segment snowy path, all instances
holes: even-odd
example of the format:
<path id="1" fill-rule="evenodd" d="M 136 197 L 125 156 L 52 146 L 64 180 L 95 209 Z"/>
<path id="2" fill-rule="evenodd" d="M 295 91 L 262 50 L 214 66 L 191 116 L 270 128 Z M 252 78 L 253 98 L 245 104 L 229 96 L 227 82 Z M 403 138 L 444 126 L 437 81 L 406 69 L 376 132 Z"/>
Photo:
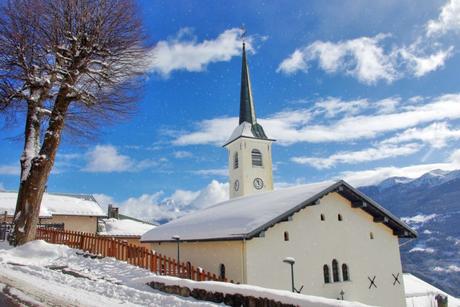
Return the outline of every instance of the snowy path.
<path id="1" fill-rule="evenodd" d="M 217 306 L 214 304 L 157 292 L 144 284 L 151 279 L 153 273 L 109 258 L 101 259 L 95 259 L 85 258 L 76 254 L 74 250 L 64 246 L 52 246 L 43 242 L 37 241 L 31 245 L 7 251 L 0 249 L 0 289 L 4 288 L 3 284 L 11 287 L 20 300 L 27 302 L 29 306 L 129 306 Z M 49 268 L 50 266 L 65 267 L 64 271 L 72 273 L 73 275 L 65 274 L 59 270 Z"/>

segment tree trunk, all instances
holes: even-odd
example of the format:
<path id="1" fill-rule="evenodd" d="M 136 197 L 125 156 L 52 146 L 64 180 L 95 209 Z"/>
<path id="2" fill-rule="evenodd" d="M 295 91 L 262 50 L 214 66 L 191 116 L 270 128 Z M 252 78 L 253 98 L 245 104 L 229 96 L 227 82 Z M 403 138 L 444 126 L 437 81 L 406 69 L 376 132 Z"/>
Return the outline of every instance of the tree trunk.
<path id="1" fill-rule="evenodd" d="M 54 164 L 55 158 L 60 141 L 64 123 L 65 116 L 70 102 L 66 97 L 67 91 L 63 91 L 57 96 L 50 120 L 40 152 L 30 161 L 30 167 L 29 171 L 22 174 L 19 190 L 14 221 L 14 236 L 17 244 L 21 245 L 27 242 L 35 239 L 36 228 L 38 223 L 40 207 L 43 195 L 49 175 Z"/>

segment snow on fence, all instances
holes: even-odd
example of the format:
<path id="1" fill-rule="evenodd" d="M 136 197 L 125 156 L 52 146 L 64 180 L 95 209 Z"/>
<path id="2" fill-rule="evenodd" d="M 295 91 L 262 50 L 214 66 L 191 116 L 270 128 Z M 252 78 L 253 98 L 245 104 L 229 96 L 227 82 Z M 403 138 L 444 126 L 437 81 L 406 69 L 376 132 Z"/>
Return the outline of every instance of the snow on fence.
<path id="1" fill-rule="evenodd" d="M 36 239 L 40 239 L 53 244 L 63 244 L 73 248 L 79 249 L 95 255 L 100 255 L 106 257 L 113 257 L 117 259 L 139 267 L 147 269 L 159 275 L 166 275 L 189 279 L 197 281 L 227 281 L 227 279 L 222 279 L 215 275 L 205 271 L 199 267 L 195 267 L 189 263 L 177 263 L 176 260 L 157 253 L 144 247 L 136 246 L 113 238 L 101 237 L 94 234 L 80 232 L 59 230 L 51 229 L 37 228 Z"/>

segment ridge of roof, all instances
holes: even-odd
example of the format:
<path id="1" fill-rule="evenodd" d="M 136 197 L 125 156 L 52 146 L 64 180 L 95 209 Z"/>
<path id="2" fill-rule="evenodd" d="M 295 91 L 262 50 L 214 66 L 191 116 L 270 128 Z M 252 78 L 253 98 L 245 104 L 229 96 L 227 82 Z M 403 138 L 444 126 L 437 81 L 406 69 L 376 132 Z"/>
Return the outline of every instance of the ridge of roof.
<path id="1" fill-rule="evenodd" d="M 235 198 L 217 204 L 157 227 L 143 235 L 141 239 L 142 242 L 156 242 L 173 241 L 171 236 L 183 233 L 182 241 L 205 241 L 250 239 L 260 235 L 264 231 L 278 223 L 284 221 L 297 212 L 308 206 L 317 205 L 320 198 L 332 192 L 336 192 L 353 203 L 366 203 L 359 208 L 373 216 L 375 222 L 382 220 L 383 224 L 392 229 L 395 236 L 407 238 L 415 238 L 418 234 L 402 221 L 380 205 L 341 179 L 335 183 L 329 182 L 323 182 L 293 187 Z M 215 230 L 212 222 L 219 223 L 223 230 L 227 226 L 226 231 Z M 262 212 L 257 212 L 255 217 L 253 212 L 245 212 L 239 216 L 236 214 L 248 210 L 261 210 L 266 209 Z M 211 229 L 197 229 L 199 226 Z M 229 223 L 225 218 L 233 219 Z M 193 234 L 194 226 L 197 233 Z M 264 216 L 261 220 L 259 215 Z M 208 219 L 209 223 L 205 224 Z"/>

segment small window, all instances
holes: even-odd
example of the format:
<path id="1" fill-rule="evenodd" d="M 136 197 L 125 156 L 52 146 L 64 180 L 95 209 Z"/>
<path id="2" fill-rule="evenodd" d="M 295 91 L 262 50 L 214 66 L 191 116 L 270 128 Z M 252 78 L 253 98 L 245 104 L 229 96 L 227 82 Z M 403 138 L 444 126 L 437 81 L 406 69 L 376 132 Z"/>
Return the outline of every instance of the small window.
<path id="1" fill-rule="evenodd" d="M 289 233 L 290 232 L 286 231 L 284 233 L 284 241 L 289 241 Z"/>
<path id="2" fill-rule="evenodd" d="M 342 215 L 340 214 L 338 214 L 338 221 L 342 221 Z"/>
<path id="3" fill-rule="evenodd" d="M 262 161 L 262 155 L 260 151 L 256 149 L 253 149 L 251 153 L 252 159 L 252 164 L 253 166 L 257 166 L 259 167 L 263 166 Z"/>
<path id="4" fill-rule="evenodd" d="M 322 214 L 320 216 L 321 221 L 325 221 L 325 216 L 326 215 Z"/>
<path id="5" fill-rule="evenodd" d="M 327 264 L 326 263 L 323 267 L 323 273 L 324 279 L 324 283 L 330 283 L 330 273 L 329 268 Z"/>
<path id="6" fill-rule="evenodd" d="M 236 169 L 239 167 L 238 153 L 236 152 L 235 151 L 233 162 L 233 168 Z"/>
<path id="7" fill-rule="evenodd" d="M 374 236 L 372 232 L 371 231 L 369 235 L 371 240 L 375 239 L 374 238 Z"/>
<path id="8" fill-rule="evenodd" d="M 343 263 L 345 264 L 342 264 L 342 273 L 343 281 L 349 281 L 349 272 L 347 264 Z"/>
<path id="9" fill-rule="evenodd" d="M 226 277 L 226 269 L 224 264 L 220 264 L 220 268 L 219 272 L 220 272 L 219 276 L 221 280 L 224 280 Z"/>
<path id="10" fill-rule="evenodd" d="M 332 266 L 333 280 L 334 282 L 338 282 L 340 281 L 339 276 L 338 262 L 335 258 L 332 262 Z"/>

